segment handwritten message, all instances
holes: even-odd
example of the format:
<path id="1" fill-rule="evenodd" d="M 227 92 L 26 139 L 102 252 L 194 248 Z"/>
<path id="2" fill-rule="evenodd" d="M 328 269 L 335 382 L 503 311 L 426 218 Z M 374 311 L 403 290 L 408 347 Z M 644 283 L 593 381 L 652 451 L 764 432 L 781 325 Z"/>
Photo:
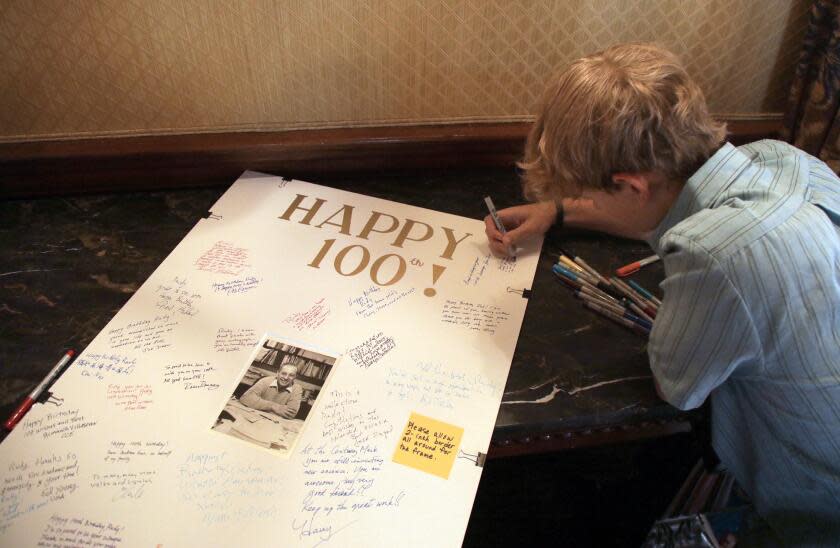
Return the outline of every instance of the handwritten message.
<path id="1" fill-rule="evenodd" d="M 511 273 L 515 271 L 517 263 L 515 257 L 506 257 L 501 259 L 495 259 L 498 264 L 498 270 L 505 273 Z"/>
<path id="2" fill-rule="evenodd" d="M 190 317 L 195 316 L 198 312 L 198 305 L 202 298 L 201 294 L 191 289 L 188 284 L 186 278 L 175 276 L 171 282 L 158 285 L 156 291 L 157 297 L 156 306 L 157 308 L 170 313 L 176 313 Z"/>
<path id="3" fill-rule="evenodd" d="M 208 362 L 179 362 L 181 363 L 168 364 L 164 367 L 163 378 L 163 384 L 169 384 L 182 387 L 185 390 L 203 389 L 208 391 L 212 391 L 219 388 L 219 384 L 208 381 L 207 376 L 218 370 Z"/>
<path id="4" fill-rule="evenodd" d="M 348 353 L 353 362 L 363 368 L 368 368 L 380 361 L 385 355 L 395 348 L 395 341 L 390 337 L 385 336 L 383 332 L 378 332 L 360 344 L 350 349 Z"/>
<path id="5" fill-rule="evenodd" d="M 401 401 L 407 401 L 419 405 L 437 407 L 443 409 L 454 409 L 457 403 L 466 403 L 470 398 L 478 396 L 498 397 L 503 387 L 479 373 L 466 373 L 437 362 L 420 362 L 411 367 L 406 368 L 395 366 L 391 367 L 386 371 L 385 382 L 387 387 L 386 395 Z"/>
<path id="6" fill-rule="evenodd" d="M 491 255 L 489 254 L 483 257 L 476 257 L 469 271 L 466 276 L 462 281 L 466 286 L 473 286 L 477 285 L 484 275 L 490 262 Z"/>
<path id="7" fill-rule="evenodd" d="M 256 331 L 249 328 L 236 328 L 232 329 L 224 328 L 218 328 L 212 349 L 218 352 L 234 352 L 243 349 L 252 347 L 256 344 L 258 339 Z"/>
<path id="8" fill-rule="evenodd" d="M 462 300 L 447 299 L 443 306 L 441 321 L 448 324 L 464 327 L 474 331 L 478 331 L 493 334 L 499 326 L 510 318 L 510 314 L 498 306 L 481 303 L 473 303 Z"/>
<path id="9" fill-rule="evenodd" d="M 443 478 L 448 479 L 463 433 L 463 428 L 440 421 L 412 412 L 398 444 L 393 457 L 393 461 Z"/>
<path id="10" fill-rule="evenodd" d="M 123 541 L 122 533 L 124 526 L 114 524 L 106 520 L 93 521 L 85 518 L 67 517 L 53 514 L 46 523 L 37 546 L 45 548 L 68 548 L 80 546 L 88 546 L 108 548 L 120 546 Z"/>
<path id="11" fill-rule="evenodd" d="M 153 402 L 153 395 L 152 386 L 147 384 L 130 384 L 126 385 L 108 384 L 106 394 L 106 400 L 110 402 L 116 407 L 124 411 L 135 411 L 147 409 Z"/>
<path id="12" fill-rule="evenodd" d="M 503 273 L 511 273 L 515 271 L 517 263 L 515 257 L 496 258 L 489 253 L 483 256 L 475 258 L 469 270 L 461 282 L 467 286 L 476 286 L 484 276 L 491 264 L 495 265 L 496 269 Z"/>
<path id="13" fill-rule="evenodd" d="M 372 316 L 380 311 L 390 307 L 407 296 L 415 292 L 415 288 L 404 290 L 389 289 L 385 290 L 375 286 L 371 286 L 360 296 L 348 300 L 348 305 L 355 316 L 367 318 Z"/>
<path id="14" fill-rule="evenodd" d="M 366 444 L 345 443 L 337 444 L 310 444 L 301 449 L 303 474 L 306 493 L 302 501 L 299 513 L 293 518 L 292 528 L 298 540 L 318 543 L 327 541 L 354 523 L 366 512 L 391 510 L 399 507 L 405 496 L 405 491 L 392 487 L 377 491 L 374 487 L 381 471 L 384 459 L 380 455 L 376 447 Z"/>
<path id="15" fill-rule="evenodd" d="M 278 472 L 276 468 L 243 461 L 224 452 L 216 453 L 190 453 L 177 467 L 178 478 L 177 495 L 182 502 L 193 506 L 200 512 L 202 523 L 207 525 L 223 523 L 231 523 L 239 527 L 245 521 L 273 521 L 289 513 L 276 493 L 283 492 L 285 483 L 290 480 L 288 473 Z M 233 500 L 241 501 L 238 505 L 230 504 Z"/>
<path id="16" fill-rule="evenodd" d="M 352 441 L 358 444 L 377 439 L 387 439 L 393 431 L 392 423 L 376 409 L 371 409 L 360 404 L 360 393 L 358 389 L 348 389 L 344 390 L 330 390 L 328 401 L 323 408 L 321 413 L 324 424 L 324 436 L 332 442 L 341 440 Z"/>
<path id="17" fill-rule="evenodd" d="M 106 450 L 104 461 L 111 463 L 128 463 L 138 459 L 145 460 L 164 458 L 168 457 L 172 454 L 172 450 L 169 445 L 169 441 L 157 440 L 132 440 L 128 441 L 116 440 L 112 440 Z"/>
<path id="18" fill-rule="evenodd" d="M 27 418 L 18 429 L 22 427 L 24 437 L 35 436 L 41 435 L 44 440 L 54 437 L 64 439 L 71 438 L 75 432 L 93 427 L 97 424 L 96 420 L 90 419 L 81 414 L 78 409 L 70 409 L 46 413 L 43 417 L 37 418 Z"/>
<path id="19" fill-rule="evenodd" d="M 283 320 L 283 323 L 290 324 L 298 330 L 315 329 L 323 324 L 330 313 L 330 308 L 324 303 L 325 299 L 322 298 L 306 311 L 292 314 Z"/>
<path id="20" fill-rule="evenodd" d="M 4 531 L 19 517 L 38 510 L 50 503 L 61 500 L 75 492 L 78 487 L 79 464 L 76 454 L 69 452 L 64 454 L 53 453 L 24 460 L 14 460 L 9 463 L 0 483 L 0 532 Z"/>
<path id="21" fill-rule="evenodd" d="M 223 282 L 213 283 L 212 286 L 213 292 L 222 293 L 229 295 L 245 293 L 259 286 L 263 278 L 258 278 L 249 276 L 244 278 L 239 278 Z"/>
<path id="22" fill-rule="evenodd" d="M 238 275 L 251 266 L 248 262 L 248 249 L 236 247 L 232 242 L 218 241 L 206 252 L 198 258 L 194 264 L 198 270 L 218 273 L 223 274 Z"/>
<path id="23" fill-rule="evenodd" d="M 112 502 L 125 499 L 138 499 L 143 498 L 145 487 L 154 483 L 157 473 L 153 468 L 149 470 L 141 470 L 120 472 L 102 473 L 94 473 L 89 486 L 93 489 L 100 489 L 105 491 L 110 494 Z"/>
<path id="24" fill-rule="evenodd" d="M 118 354 L 90 353 L 85 353 L 73 363 L 73 368 L 81 371 L 81 376 L 86 377 L 93 377 L 97 380 L 104 380 L 106 375 L 130 375 L 136 366 L 137 362 L 136 358 L 130 358 L 126 356 Z"/>
<path id="25" fill-rule="evenodd" d="M 112 349 L 127 347 L 131 349 L 146 352 L 164 349 L 172 346 L 172 333 L 178 322 L 169 315 L 162 315 L 150 320 L 140 320 L 132 322 L 123 327 L 110 329 L 107 333 L 109 345 Z"/>

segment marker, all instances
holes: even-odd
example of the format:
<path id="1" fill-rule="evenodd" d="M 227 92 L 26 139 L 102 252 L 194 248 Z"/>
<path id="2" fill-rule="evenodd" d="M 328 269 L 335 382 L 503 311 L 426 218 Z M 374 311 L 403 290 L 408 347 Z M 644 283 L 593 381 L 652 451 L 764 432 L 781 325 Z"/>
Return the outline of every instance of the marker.
<path id="1" fill-rule="evenodd" d="M 578 291 L 574 294 L 586 302 L 589 302 L 600 306 L 605 309 L 636 323 L 642 327 L 648 330 L 652 328 L 652 323 L 629 312 L 620 306 L 608 304 L 593 298 L 586 294 Z"/>
<path id="2" fill-rule="evenodd" d="M 623 281 L 614 277 L 610 279 L 616 287 L 621 290 L 624 295 L 629 299 L 634 302 L 647 311 L 650 310 L 656 313 L 657 307 L 645 299 L 628 285 Z"/>
<path id="3" fill-rule="evenodd" d="M 597 285 L 598 280 L 587 272 L 580 268 L 577 264 L 570 261 L 564 256 L 561 260 L 561 262 L 555 263 L 564 268 L 578 277 L 588 282 L 593 285 Z M 564 262 L 563 259 L 567 259 Z M 574 264 L 574 267 L 570 266 Z"/>
<path id="4" fill-rule="evenodd" d="M 596 289 L 592 289 L 588 287 L 582 287 L 581 291 L 615 306 L 624 307 L 624 304 L 620 301 Z"/>
<path id="5" fill-rule="evenodd" d="M 661 301 L 648 291 L 632 280 L 627 280 L 627 282 L 631 287 L 657 306 L 661 306 Z"/>
<path id="6" fill-rule="evenodd" d="M 575 254 L 563 249 L 564 248 L 558 248 L 560 252 L 560 255 L 563 255 L 570 258 L 574 258 L 575 256 Z"/>
<path id="7" fill-rule="evenodd" d="M 581 283 L 573 281 L 556 271 L 553 271 L 559 280 L 566 285 L 572 289 L 578 291 L 583 287 Z"/>
<path id="8" fill-rule="evenodd" d="M 574 261 L 578 266 L 586 271 L 590 276 L 596 279 L 591 283 L 604 292 L 615 298 L 620 299 L 622 296 L 610 282 L 598 273 L 595 269 L 590 266 L 579 256 L 575 256 Z"/>
<path id="9" fill-rule="evenodd" d="M 559 257 L 559 262 L 561 263 L 571 270 L 578 272 L 584 272 L 583 268 L 576 263 L 571 260 L 568 256 L 561 254 Z"/>
<path id="10" fill-rule="evenodd" d="M 652 324 L 653 318 L 644 312 L 639 306 L 632 302 L 628 302 L 628 307 L 634 313 L 638 316 L 644 319 Z"/>
<path id="11" fill-rule="evenodd" d="M 573 261 L 592 275 L 596 277 L 596 279 L 603 281 L 604 283 L 608 283 L 606 279 L 605 279 L 593 268 L 580 257 L 576 256 Z"/>
<path id="12" fill-rule="evenodd" d="M 641 293 L 636 292 L 632 287 L 622 280 L 615 279 L 615 284 L 620 284 L 620 288 L 625 291 L 631 296 L 635 296 L 636 298 L 640 300 L 639 305 L 644 307 L 649 308 L 656 312 L 658 311 L 658 305 L 647 299 L 642 296 Z"/>
<path id="13" fill-rule="evenodd" d="M 73 350 L 68 350 L 64 355 L 49 373 L 33 391 L 25 399 L 17 409 L 3 425 L 7 430 L 11 431 L 43 393 L 61 373 L 64 368 L 70 361 L 75 354 Z"/>
<path id="14" fill-rule="evenodd" d="M 558 264 L 556 264 L 552 267 L 555 273 L 563 275 L 571 280 L 592 288 L 595 289 L 595 287 L 588 279 L 588 278 L 571 271 L 568 269 Z"/>
<path id="15" fill-rule="evenodd" d="M 616 278 L 611 278 L 611 280 L 617 288 L 623 292 L 629 299 L 635 303 L 647 314 L 652 318 L 656 318 L 656 309 L 654 305 L 643 299 L 634 291 L 620 280 Z"/>
<path id="16" fill-rule="evenodd" d="M 555 264 L 552 268 L 553 272 L 564 282 L 572 288 L 580 290 L 584 290 L 604 300 L 609 300 L 613 298 L 611 297 L 581 277 L 558 264 Z"/>
<path id="17" fill-rule="evenodd" d="M 661 258 L 657 255 L 653 255 L 648 257 L 624 266 L 616 270 L 616 274 L 620 277 L 625 277 L 637 271 L 642 267 L 657 261 Z"/>
<path id="18" fill-rule="evenodd" d="M 649 336 L 650 331 L 633 321 L 618 315 L 611 311 L 591 302 L 585 301 L 583 305 L 618 323 L 627 327 L 644 336 Z"/>
<path id="19" fill-rule="evenodd" d="M 502 235 L 505 235 L 507 232 L 504 226 L 499 217 L 491 198 L 487 195 L 484 200 L 487 207 L 496 227 Z M 514 250 L 508 245 L 507 252 L 509 256 L 515 257 Z"/>

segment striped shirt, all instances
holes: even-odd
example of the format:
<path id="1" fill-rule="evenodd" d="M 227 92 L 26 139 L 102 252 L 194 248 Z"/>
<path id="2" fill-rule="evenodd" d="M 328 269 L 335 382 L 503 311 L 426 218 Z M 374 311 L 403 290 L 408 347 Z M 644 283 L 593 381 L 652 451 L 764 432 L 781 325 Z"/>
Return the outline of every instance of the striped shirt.
<path id="1" fill-rule="evenodd" d="M 711 394 L 713 446 L 724 464 L 753 499 L 757 511 L 789 542 L 796 545 L 840 545 L 840 179 L 821 161 L 783 142 L 762 141 L 737 148 L 727 143 L 692 176 L 648 242 L 663 259 L 666 277 L 661 286 L 665 295 L 649 340 L 650 364 L 663 394 L 670 403 L 685 410 L 699 406 Z"/>

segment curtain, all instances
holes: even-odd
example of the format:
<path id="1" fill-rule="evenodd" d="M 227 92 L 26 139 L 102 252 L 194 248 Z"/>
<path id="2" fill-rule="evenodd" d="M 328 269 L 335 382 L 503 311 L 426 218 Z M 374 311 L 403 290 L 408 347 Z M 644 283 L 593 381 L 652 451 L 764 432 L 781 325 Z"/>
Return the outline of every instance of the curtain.
<path id="1" fill-rule="evenodd" d="M 803 47 L 798 61 L 785 116 L 782 138 L 809 153 L 822 159 L 836 172 L 840 173 L 840 119 L 838 111 L 840 104 L 840 2 L 836 0 L 815 0 L 811 9 Z"/>

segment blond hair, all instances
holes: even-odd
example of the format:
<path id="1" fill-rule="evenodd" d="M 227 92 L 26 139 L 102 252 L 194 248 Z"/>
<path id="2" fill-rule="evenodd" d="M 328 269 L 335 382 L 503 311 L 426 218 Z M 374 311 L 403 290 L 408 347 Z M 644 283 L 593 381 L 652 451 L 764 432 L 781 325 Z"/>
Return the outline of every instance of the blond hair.
<path id="1" fill-rule="evenodd" d="M 578 195 L 585 189 L 608 190 L 612 188 L 611 176 L 616 173 L 659 172 L 671 180 L 684 180 L 718 149 L 725 137 L 726 127 L 710 117 L 702 92 L 689 76 L 675 55 L 652 44 L 625 44 L 614 46 L 576 61 L 551 81 L 545 93 L 540 112 L 528 138 L 523 161 L 518 164 L 523 170 L 523 189 L 528 200 L 546 200 Z"/>

